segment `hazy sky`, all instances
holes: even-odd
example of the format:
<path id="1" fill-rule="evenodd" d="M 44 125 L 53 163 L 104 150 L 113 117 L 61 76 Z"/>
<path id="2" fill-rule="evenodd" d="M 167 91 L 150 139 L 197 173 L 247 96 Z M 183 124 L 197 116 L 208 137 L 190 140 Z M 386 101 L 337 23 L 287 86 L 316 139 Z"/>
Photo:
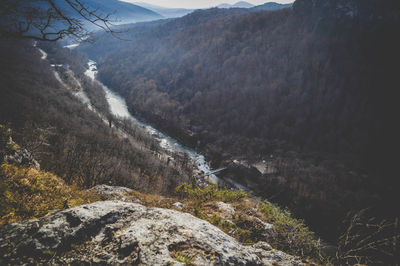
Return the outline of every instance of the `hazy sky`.
<path id="1" fill-rule="evenodd" d="M 207 8 L 216 6 L 222 3 L 226 3 L 233 4 L 241 0 L 121 0 L 127 2 L 144 2 L 155 5 L 167 7 L 193 8 Z M 250 1 L 245 0 L 245 1 L 255 5 L 263 4 L 263 3 L 267 2 L 290 3 L 295 0 L 248 0 Z"/>

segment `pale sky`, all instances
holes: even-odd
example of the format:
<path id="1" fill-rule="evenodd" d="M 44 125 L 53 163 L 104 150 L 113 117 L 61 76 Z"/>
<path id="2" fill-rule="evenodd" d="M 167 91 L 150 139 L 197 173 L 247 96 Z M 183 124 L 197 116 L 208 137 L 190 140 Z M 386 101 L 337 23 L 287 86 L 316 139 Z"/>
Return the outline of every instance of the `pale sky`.
<path id="1" fill-rule="evenodd" d="M 207 8 L 216 6 L 220 4 L 225 3 L 233 4 L 242 0 L 121 0 L 127 2 L 143 2 L 151 4 L 165 7 L 176 8 L 187 8 L 191 9 L 200 8 Z M 248 0 L 243 0 L 250 3 L 254 5 L 258 5 L 262 4 L 266 2 L 289 3 L 293 2 L 295 0 Z"/>

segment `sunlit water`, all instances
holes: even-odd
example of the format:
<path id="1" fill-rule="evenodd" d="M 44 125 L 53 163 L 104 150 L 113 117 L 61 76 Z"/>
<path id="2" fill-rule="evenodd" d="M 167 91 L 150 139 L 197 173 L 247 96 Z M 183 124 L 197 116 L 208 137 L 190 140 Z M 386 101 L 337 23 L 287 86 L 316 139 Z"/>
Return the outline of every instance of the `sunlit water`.
<path id="1" fill-rule="evenodd" d="M 36 40 L 33 44 L 34 47 L 36 47 L 42 55 L 41 58 L 43 60 L 47 59 L 48 54 L 44 51 L 38 47 L 37 47 L 37 43 Z"/>
<path id="2" fill-rule="evenodd" d="M 206 161 L 204 156 L 199 154 L 194 150 L 183 145 L 176 140 L 149 125 L 144 123 L 140 121 L 130 114 L 127 107 L 126 101 L 120 96 L 111 90 L 106 86 L 97 80 L 104 90 L 106 95 L 106 98 L 109 104 L 111 113 L 118 117 L 131 119 L 134 123 L 142 127 L 151 135 L 159 141 L 161 147 L 171 152 L 180 153 L 186 153 L 195 165 L 197 169 L 206 173 L 210 172 L 210 166 Z M 88 63 L 89 68 L 84 74 L 94 80 L 96 80 L 97 69 L 96 62 L 90 59 Z M 207 177 L 214 183 L 218 183 L 219 179 L 214 175 Z"/>
<path id="3" fill-rule="evenodd" d="M 72 45 L 68 45 L 64 46 L 64 48 L 73 49 L 79 46 L 79 44 L 70 44 Z"/>

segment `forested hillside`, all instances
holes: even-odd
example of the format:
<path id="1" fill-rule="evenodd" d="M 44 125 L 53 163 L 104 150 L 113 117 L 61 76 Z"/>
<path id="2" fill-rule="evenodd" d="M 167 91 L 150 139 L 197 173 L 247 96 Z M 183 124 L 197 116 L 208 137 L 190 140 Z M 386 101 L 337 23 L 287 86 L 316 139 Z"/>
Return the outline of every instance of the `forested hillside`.
<path id="1" fill-rule="evenodd" d="M 330 234 L 348 210 L 369 206 L 374 202 L 393 202 L 396 197 L 395 185 L 394 158 L 389 156 L 395 135 L 392 129 L 397 111 L 395 93 L 398 88 L 397 78 L 400 41 L 393 37 L 400 31 L 398 1 L 317 1 L 297 0 L 291 8 L 275 11 L 220 10 L 214 9 L 195 12 L 182 18 L 155 25 L 140 34 L 140 40 L 136 37 L 134 28 L 125 34 L 132 37 L 130 42 L 109 42 L 100 36 L 100 43 L 84 48 L 91 57 L 99 58 L 99 76 L 102 81 L 124 96 L 133 112 L 190 145 L 200 142 L 200 148 L 208 154 L 215 167 L 224 165 L 225 160 L 237 157 L 255 160 L 274 158 L 270 161 L 279 171 L 262 177 L 257 188 L 267 196 L 295 209 L 304 217 L 314 219 L 313 226 L 324 226 L 325 233 Z M 246 180 L 246 175 L 239 179 Z"/>
<path id="2" fill-rule="evenodd" d="M 150 191 L 168 195 L 180 182 L 189 180 L 191 172 L 183 173 L 161 161 L 149 152 L 150 147 L 156 146 L 154 141 L 140 135 L 140 129 L 132 130 L 137 133 L 136 139 L 137 145 L 134 145 L 109 128 L 98 116 L 74 97 L 72 93 L 59 82 L 54 75 L 53 69 L 50 65 L 50 60 L 54 64 L 66 64 L 72 69 L 91 98 L 98 98 L 92 101 L 94 106 L 105 115 L 109 111 L 103 95 L 95 95 L 103 91 L 83 74 L 86 69 L 86 57 L 47 43 L 47 49 L 50 53 L 48 59 L 42 60 L 38 49 L 33 46 L 31 42 L 14 39 L 0 39 L 0 78 L 1 82 L 0 113 L 0 124 L 6 125 L 14 131 L 13 138 L 30 152 L 40 163 L 43 169 L 54 173 L 61 177 L 68 184 L 74 184 L 82 187 L 89 188 L 97 184 L 108 184 L 134 187 L 142 191 Z"/>
<path id="3" fill-rule="evenodd" d="M 292 6 L 292 3 L 286 4 L 282 4 L 274 2 L 267 2 L 261 5 L 254 6 L 253 9 L 258 10 L 270 10 L 270 11 L 274 10 L 278 10 L 284 8 L 288 8 Z"/>
<path id="4" fill-rule="evenodd" d="M 146 39 L 127 44 L 125 48 L 113 51 L 102 58 L 100 70 L 101 78 L 117 90 L 128 96 L 136 110 L 150 111 L 169 119 L 177 118 L 176 122 L 187 128 L 201 126 L 199 133 L 212 129 L 223 135 L 237 135 L 282 141 L 297 148 L 334 152 L 359 153 L 371 149 L 371 137 L 380 130 L 380 125 L 372 125 L 371 121 L 383 122 L 376 119 L 382 99 L 388 98 L 389 87 L 383 84 L 389 84 L 393 75 L 398 44 L 392 37 L 399 27 L 390 20 L 380 20 L 361 21 L 361 17 L 344 16 L 339 19 L 328 17 L 330 10 L 308 11 L 317 14 L 311 18 L 303 15 L 303 11 L 286 9 L 281 11 L 252 13 L 239 18 L 230 16 L 220 19 L 216 10 L 204 11 L 201 15 L 211 19 L 190 23 L 196 19 L 193 15 L 161 25 Z M 177 117 L 182 114 L 187 120 L 184 124 Z M 159 97 L 146 97 L 152 93 L 159 95 Z M 163 102 L 155 103 L 156 98 Z M 381 85 L 383 91 L 377 91 Z M 367 137 L 363 132 L 370 132 Z"/>
<path id="5" fill-rule="evenodd" d="M 398 108 L 397 99 L 400 53 L 400 2 L 396 0 L 298 0 L 287 8 L 271 11 L 243 8 L 198 10 L 180 18 L 110 27 L 107 13 L 118 3 L 119 7 L 130 5 L 116 0 L 13 1 L 7 0 L 0 13 L 0 102 L 0 264 L 137 264 L 150 265 L 182 263 L 186 264 L 301 265 L 398 265 L 400 254 L 398 172 L 396 155 Z M 96 33 L 97 42 L 89 43 L 90 30 L 84 26 L 103 22 L 106 32 Z M 59 38 L 70 45 L 62 47 Z M 71 45 L 72 40 L 86 41 Z"/>

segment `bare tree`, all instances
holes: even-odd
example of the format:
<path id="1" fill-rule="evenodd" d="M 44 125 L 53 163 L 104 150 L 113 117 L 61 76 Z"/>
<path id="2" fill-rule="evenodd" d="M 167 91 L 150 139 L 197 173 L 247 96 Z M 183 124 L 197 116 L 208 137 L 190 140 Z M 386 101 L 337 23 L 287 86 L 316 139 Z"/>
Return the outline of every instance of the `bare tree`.
<path id="1" fill-rule="evenodd" d="M 398 251 L 399 245 L 400 234 L 398 231 L 399 217 L 395 217 L 387 220 L 378 219 L 369 213 L 370 209 L 363 209 L 350 218 L 346 231 L 340 236 L 336 255 L 339 265 L 358 265 L 362 264 L 373 265 L 398 265 L 399 257 Z"/>
<path id="2" fill-rule="evenodd" d="M 50 146 L 49 142 L 49 138 L 55 135 L 56 129 L 57 128 L 49 126 L 45 127 L 38 127 L 35 123 L 31 122 L 27 122 L 24 126 L 24 132 L 30 132 L 30 134 L 21 134 L 21 143 L 25 149 L 29 152 L 30 160 L 41 157 L 39 155 L 47 153 L 45 146 L 46 147 Z"/>
<path id="3" fill-rule="evenodd" d="M 88 39 L 91 33 L 85 25 L 91 24 L 110 33 L 116 33 L 111 28 L 112 24 L 110 18 L 110 14 L 103 14 L 97 9 L 92 9 L 81 0 L 2 0 L 0 8 L 0 36 L 24 38 L 45 41 L 56 41 L 65 37 L 70 36 L 80 41 Z"/>

